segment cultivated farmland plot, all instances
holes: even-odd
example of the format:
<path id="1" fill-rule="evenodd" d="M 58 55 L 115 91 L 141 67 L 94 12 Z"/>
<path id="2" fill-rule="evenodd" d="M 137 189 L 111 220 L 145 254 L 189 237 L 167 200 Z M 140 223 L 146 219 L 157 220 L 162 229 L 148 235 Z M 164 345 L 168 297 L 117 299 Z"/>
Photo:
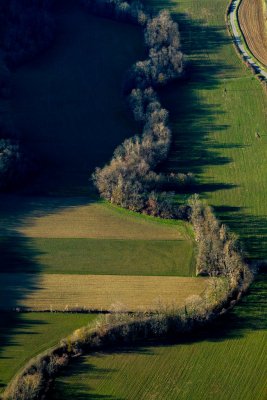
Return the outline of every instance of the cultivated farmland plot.
<path id="1" fill-rule="evenodd" d="M 238 15 L 240 26 L 245 38 L 247 44 L 252 53 L 258 61 L 260 61 L 267 68 L 267 41 L 266 18 L 266 4 L 264 4 L 263 0 L 243 0 L 240 5 Z"/>
<path id="2" fill-rule="evenodd" d="M 79 310 L 106 311 L 113 310 L 115 306 L 124 311 L 138 311 L 142 310 L 153 311 L 163 308 L 172 309 L 178 308 L 185 305 L 185 299 L 190 296 L 197 294 L 201 295 L 204 291 L 208 282 L 205 278 L 162 277 L 95 275 L 42 274 L 39 278 L 28 274 L 1 274 L 1 280 L 3 285 L 2 294 L 3 302 L 0 309 L 9 310 L 16 307 L 22 307 L 23 309 L 37 311 L 66 311 Z M 28 282 L 30 280 L 32 286 L 22 294 L 22 282 Z M 20 300 L 17 299 L 22 295 L 23 298 Z"/>

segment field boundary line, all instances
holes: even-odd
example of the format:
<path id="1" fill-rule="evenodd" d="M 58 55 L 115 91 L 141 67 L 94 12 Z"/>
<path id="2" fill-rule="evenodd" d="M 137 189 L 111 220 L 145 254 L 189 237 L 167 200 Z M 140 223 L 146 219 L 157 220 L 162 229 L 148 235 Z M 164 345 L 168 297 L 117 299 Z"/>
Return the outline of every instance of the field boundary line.
<path id="1" fill-rule="evenodd" d="M 261 63 L 254 55 L 251 51 L 247 43 L 240 26 L 238 18 L 238 10 L 243 0 L 231 0 L 231 1 L 228 7 L 227 14 L 227 21 L 230 33 L 233 38 L 233 41 L 240 55 L 246 64 L 253 72 L 259 80 L 267 83 L 267 70 Z"/>

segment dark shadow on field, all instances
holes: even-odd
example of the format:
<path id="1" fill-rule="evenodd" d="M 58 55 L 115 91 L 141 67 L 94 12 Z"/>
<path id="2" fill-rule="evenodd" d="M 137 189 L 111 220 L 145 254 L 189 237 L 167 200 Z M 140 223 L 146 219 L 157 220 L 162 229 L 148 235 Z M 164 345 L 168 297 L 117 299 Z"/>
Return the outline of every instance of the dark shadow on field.
<path id="1" fill-rule="evenodd" d="M 241 240 L 244 251 L 244 255 L 251 260 L 267 260 L 267 217 L 258 217 L 258 216 L 249 214 L 248 211 L 238 207 L 216 206 L 218 207 L 214 207 L 216 213 L 220 218 L 220 220 L 228 226 L 230 226 L 233 231 L 238 233 Z"/>
<path id="2" fill-rule="evenodd" d="M 64 378 L 72 377 L 73 376 L 77 376 L 77 382 L 75 379 L 75 383 L 71 385 L 62 381 L 57 385 L 52 387 L 49 393 L 49 398 L 52 400 L 59 400 L 63 398 L 70 399 L 74 398 L 78 400 L 83 400 L 87 399 L 96 400 L 106 399 L 115 400 L 124 400 L 120 397 L 115 397 L 109 394 L 102 394 L 104 395 L 93 393 L 87 393 L 93 389 L 89 385 L 84 384 L 80 377 L 84 374 L 88 374 L 88 376 L 95 380 L 100 380 L 104 378 L 104 377 L 108 378 L 108 374 L 116 371 L 115 369 L 101 368 L 97 367 L 90 363 L 89 364 L 86 356 L 82 356 L 81 358 L 75 361 L 69 366 L 62 371 Z M 134 349 L 125 350 L 127 349 L 120 349 L 120 353 L 128 351 L 135 352 Z M 111 353 L 104 353 L 107 354 L 113 354 Z M 88 382 L 88 379 L 85 381 Z"/>
<path id="3" fill-rule="evenodd" d="M 28 218 L 47 216 L 63 210 L 70 209 L 92 203 L 88 198 L 82 197 L 74 197 L 70 198 L 62 197 L 44 197 L 1 194 L 0 197 L 0 252 L 1 256 L 0 271 L 0 286 L 1 284 L 1 276 L 5 286 L 0 293 L 0 310 L 15 309 L 20 306 L 24 298 L 33 291 L 40 290 L 38 283 L 39 279 L 39 275 L 43 272 L 43 267 L 37 259 L 42 253 L 35 246 L 32 240 L 19 231 L 20 228 L 30 227 L 32 223 Z"/>
<path id="4" fill-rule="evenodd" d="M 27 334 L 33 335 L 36 334 L 34 326 L 42 324 L 45 325 L 44 322 L 36 319 L 32 320 L 27 318 L 27 324 L 23 319 L 21 314 L 10 312 L 4 311 L 6 312 L 0 311 L 0 361 L 6 358 L 2 356 L 2 350 L 7 346 L 16 346 L 18 343 L 14 339 L 13 333 L 15 332 L 16 336 L 20 334 L 25 334 L 27 329 Z M 0 375 L 0 392 L 6 385 L 2 380 Z M 29 326 L 31 327 L 31 331 L 28 331 Z M 14 363 L 16 363 L 16 359 L 14 357 Z M 1 273 L 0 278 L 1 280 Z"/>
<path id="5" fill-rule="evenodd" d="M 207 91 L 213 89 L 221 88 L 222 99 L 227 96 L 227 90 L 221 85 L 224 79 L 235 77 L 235 69 L 227 64 L 221 59 L 217 61 L 211 61 L 210 55 L 218 52 L 219 47 L 232 46 L 232 39 L 227 34 L 225 25 L 221 26 L 215 26 L 209 25 L 207 16 L 206 21 L 199 18 L 191 19 L 188 15 L 179 13 L 179 2 L 168 0 L 146 0 L 147 5 L 151 4 L 154 9 L 169 9 L 179 25 L 182 49 L 188 61 L 186 65 L 184 78 L 177 82 L 172 83 L 161 91 L 164 106 L 170 111 L 170 120 L 174 139 L 168 160 L 159 167 L 171 172 L 191 172 L 197 176 L 195 185 L 180 187 L 177 191 L 185 197 L 194 193 L 205 195 L 215 191 L 234 188 L 236 186 L 230 184 L 226 185 L 206 178 L 202 175 L 208 166 L 224 165 L 232 161 L 220 155 L 222 148 L 240 148 L 246 147 L 239 144 L 222 145 L 208 137 L 210 133 L 219 133 L 223 135 L 226 126 L 217 124 L 217 116 L 221 113 L 220 104 L 207 105 L 204 98 L 200 98 L 199 93 L 203 90 Z M 267 259 L 267 217 L 258 217 L 250 214 L 248 210 L 229 207 L 216 207 L 216 215 L 241 237 L 247 257 L 254 259 Z"/>
<path id="6" fill-rule="evenodd" d="M 25 226 L 27 218 L 51 214 L 63 209 L 89 204 L 90 200 L 80 195 L 89 195 L 92 202 L 96 197 L 96 193 L 89 188 L 90 171 L 108 161 L 116 147 L 128 136 L 133 136 L 135 127 L 126 112 L 123 95 L 123 76 L 131 65 L 139 58 L 143 58 L 143 40 L 141 28 L 127 24 L 95 17 L 85 12 L 76 0 L 58 0 L 56 13 L 57 25 L 57 34 L 54 42 L 45 52 L 16 70 L 12 77 L 11 115 L 15 126 L 21 133 L 21 141 L 35 162 L 33 174 L 36 178 L 24 190 L 25 197 L 18 190 L 16 195 L 0 195 L 0 284 L 3 288 L 0 292 L 0 310 L 17 309 L 23 303 L 23 299 L 32 292 L 40 289 L 38 282 L 43 267 L 38 262 L 39 250 L 35 248 L 32 241 L 18 232 L 18 228 Z M 0 358 L 2 348 L 12 344 L 12 333 L 19 328 L 23 329 L 19 315 L 14 313 L 4 313 L 1 319 L 4 331 L 1 339 Z M 43 194 L 56 194 L 73 197 L 37 197 Z M 27 194 L 36 196 L 27 198 Z"/>
<path id="7" fill-rule="evenodd" d="M 37 171 L 36 177 L 28 187 L 28 191 L 39 194 L 47 193 L 89 194 L 88 183 L 90 175 L 97 166 L 102 166 L 109 161 L 115 148 L 127 138 L 136 134 L 137 126 L 126 110 L 125 99 L 123 95 L 123 78 L 134 62 L 145 57 L 142 30 L 138 26 L 92 15 L 88 12 L 75 0 L 58 0 L 55 14 L 57 30 L 56 37 L 52 45 L 45 52 L 16 70 L 13 75 L 13 88 L 11 102 L 12 117 L 17 128 L 21 133 L 21 140 L 30 156 L 34 158 Z"/>
<path id="8" fill-rule="evenodd" d="M 55 385 L 51 389 L 50 396 L 51 400 L 58 400 L 63 398 L 67 400 L 73 398 L 81 400 L 92 399 L 116 399 L 108 393 L 102 395 L 94 393 L 93 385 L 98 386 L 98 381 L 107 383 L 106 387 L 112 387 L 113 373 L 118 371 L 114 368 L 99 368 L 90 361 L 90 357 L 111 357 L 118 354 L 127 356 L 132 354 L 141 355 L 145 355 L 149 357 L 157 357 L 156 346 L 165 347 L 172 351 L 172 346 L 181 344 L 189 346 L 194 343 L 203 341 L 208 342 L 213 342 L 234 341 L 243 337 L 252 331 L 267 330 L 267 317 L 266 313 L 267 299 L 267 281 L 263 275 L 260 275 L 250 289 L 249 293 L 235 309 L 211 325 L 195 334 L 174 338 L 170 341 L 167 340 L 158 342 L 152 341 L 144 343 L 139 343 L 133 347 L 129 346 L 121 346 L 84 356 L 76 360 L 63 370 Z M 67 381 L 75 376 L 75 380 Z M 127 370 L 123 372 L 127 377 Z M 153 361 L 151 365 L 156 365 Z M 138 380 L 138 370 L 136 378 Z"/>
<path id="9" fill-rule="evenodd" d="M 40 266 L 36 260 L 36 258 L 39 254 L 37 250 L 33 247 L 28 239 L 17 234 L 15 228 L 17 219 L 20 213 L 19 208 L 19 198 L 13 196 L 13 201 L 18 204 L 17 211 L 17 218 L 13 215 L 13 220 L 11 221 L 6 213 L 7 211 L 5 206 L 10 207 L 12 196 L 1 195 L 0 198 L 0 210 L 1 214 L 0 223 L 0 314 L 0 362 L 2 358 L 2 350 L 7 346 L 15 345 L 12 333 L 16 332 L 16 335 L 23 331 L 26 326 L 20 315 L 13 310 L 19 307 L 25 296 L 38 289 L 38 277 L 41 271 Z M 28 320 L 27 325 L 37 324 L 42 321 L 32 321 Z M 0 391 L 5 385 L 0 376 Z M 23 272 L 23 274 L 18 273 Z"/>
<path id="10" fill-rule="evenodd" d="M 82 198 L 76 197 L 70 198 L 43 198 L 1 194 L 0 199 L 0 306 L 0 361 L 1 359 L 2 351 L 5 347 L 14 345 L 13 338 L 14 333 L 17 335 L 25 330 L 26 326 L 20 314 L 16 312 L 23 303 L 23 299 L 36 290 L 40 290 L 39 281 L 40 274 L 42 273 L 42 267 L 37 259 L 41 254 L 39 250 L 34 246 L 32 240 L 18 232 L 19 228 L 27 225 L 27 217 L 47 215 L 66 208 L 70 208 L 90 203 L 88 198 Z M 30 327 L 30 334 L 34 334 L 33 324 L 43 323 L 36 318 L 32 321 L 29 317 L 27 320 L 27 326 Z M 0 377 L 0 389 L 5 386 Z"/>
<path id="11" fill-rule="evenodd" d="M 192 20 L 186 14 L 174 13 L 180 28 L 182 49 L 186 56 L 185 76 L 182 80 L 170 84 L 161 91 L 164 105 L 170 112 L 170 118 L 173 135 L 173 142 L 168 160 L 162 166 L 166 171 L 183 172 L 191 172 L 198 177 L 209 165 L 223 165 L 231 162 L 229 158 L 221 156 L 220 151 L 221 147 L 215 140 L 211 140 L 208 136 L 211 132 L 219 132 L 223 133 L 227 126 L 218 124 L 216 118 L 221 112 L 219 104 L 207 105 L 200 96 L 200 90 L 210 90 L 218 87 L 221 82 L 222 75 L 229 75 L 233 72 L 232 68 L 220 61 L 216 62 L 211 62 L 209 55 L 217 51 L 221 47 L 229 43 L 230 39 L 225 33 L 224 27 L 215 27 L 206 25 L 201 19 Z M 197 189 L 200 194 L 227 188 L 217 182 L 203 182 Z M 157 2 L 159 7 L 169 8 L 173 5 L 172 1 Z M 222 96 L 225 94 L 222 89 Z M 189 190 L 189 194 L 194 191 Z"/>

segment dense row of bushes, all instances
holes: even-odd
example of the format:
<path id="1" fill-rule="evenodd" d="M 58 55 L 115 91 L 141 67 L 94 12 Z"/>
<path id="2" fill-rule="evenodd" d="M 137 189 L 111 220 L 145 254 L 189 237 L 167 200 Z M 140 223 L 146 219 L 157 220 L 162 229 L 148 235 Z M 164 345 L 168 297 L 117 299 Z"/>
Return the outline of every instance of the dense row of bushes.
<path id="1" fill-rule="evenodd" d="M 242 250 L 236 236 L 231 232 L 227 228 L 224 224 L 220 224 L 216 218 L 210 206 L 204 206 L 196 194 L 189 202 L 191 211 L 190 218 L 194 228 L 196 242 L 198 243 L 198 251 L 196 267 L 197 274 L 202 275 L 207 275 L 213 277 L 218 277 L 222 276 L 227 277 L 229 287 L 233 288 L 237 288 L 245 282 L 251 279 L 250 271 L 242 257 Z"/>
<path id="2" fill-rule="evenodd" d="M 143 124 L 143 131 L 141 136 L 135 136 L 127 140 L 115 150 L 112 160 L 103 168 L 97 168 L 93 176 L 94 182 L 99 191 L 101 196 L 111 202 L 131 210 L 165 218 L 185 218 L 187 214 L 187 207 L 181 207 L 173 201 L 173 193 L 166 191 L 170 186 L 174 188 L 183 183 L 190 183 L 192 176 L 182 174 L 166 176 L 154 172 L 155 167 L 167 157 L 171 142 L 171 133 L 168 123 L 168 112 L 161 105 L 155 90 L 157 86 L 165 84 L 179 77 L 183 70 L 183 56 L 180 50 L 180 44 L 178 26 L 171 18 L 167 11 L 163 11 L 154 17 L 147 17 L 144 30 L 145 43 L 148 49 L 148 56 L 146 60 L 137 62 L 131 69 L 128 74 L 125 85 L 125 94 L 135 119 Z M 124 4 L 115 0 L 112 4 Z M 166 189 L 162 192 L 162 187 Z"/>
<path id="3" fill-rule="evenodd" d="M 154 339 L 177 339 L 213 321 L 228 310 L 233 307 L 247 289 L 252 279 L 252 275 L 248 267 L 237 252 L 232 243 L 231 235 L 225 233 L 225 228 L 218 223 L 210 208 L 203 206 L 196 196 L 190 202 L 192 213 L 192 219 L 196 232 L 200 258 L 205 258 L 205 271 L 210 277 L 208 286 L 205 292 L 201 295 L 190 296 L 186 301 L 185 306 L 178 309 L 164 308 L 164 304 L 156 313 L 147 313 L 143 312 L 132 314 L 128 314 L 118 311 L 111 314 L 102 316 L 96 323 L 95 327 L 89 326 L 76 330 L 71 336 L 61 341 L 58 347 L 30 361 L 21 373 L 14 379 L 6 390 L 3 397 L 4 400 L 29 400 L 50 398 L 47 391 L 53 379 L 70 360 L 77 356 L 117 344 L 132 344 L 139 340 Z M 222 264 L 217 264 L 214 270 L 214 257 L 209 257 L 214 240 L 213 235 L 216 231 L 216 241 L 219 248 L 227 248 L 222 259 Z M 223 254 L 220 249 L 213 252 L 220 258 Z M 200 228 L 200 223 L 204 225 L 205 237 Z"/>

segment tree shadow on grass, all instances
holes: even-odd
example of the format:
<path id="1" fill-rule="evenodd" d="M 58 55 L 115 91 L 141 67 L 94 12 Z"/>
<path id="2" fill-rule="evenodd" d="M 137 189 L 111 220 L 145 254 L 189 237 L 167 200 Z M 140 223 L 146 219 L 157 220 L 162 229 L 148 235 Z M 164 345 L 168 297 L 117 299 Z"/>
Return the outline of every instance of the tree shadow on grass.
<path id="1" fill-rule="evenodd" d="M 233 160 L 222 155 L 222 150 L 232 148 L 243 150 L 247 145 L 233 144 L 221 144 L 212 139 L 210 133 L 223 134 L 228 125 L 218 124 L 218 116 L 222 113 L 220 104 L 205 104 L 205 97 L 200 95 L 203 90 L 205 95 L 209 90 L 220 89 L 222 98 L 227 97 L 227 92 L 222 83 L 224 79 L 236 78 L 235 67 L 225 63 L 223 58 L 213 57 L 211 62 L 210 55 L 217 54 L 220 49 L 226 46 L 232 46 L 232 39 L 226 32 L 225 25 L 213 26 L 200 18 L 191 19 L 188 15 L 179 12 L 179 4 L 173 0 L 163 1 L 148 0 L 148 4 L 152 3 L 157 9 L 169 8 L 172 14 L 179 24 L 182 49 L 188 61 L 186 66 L 184 79 L 169 85 L 161 90 L 161 95 L 165 106 L 170 112 L 170 118 L 173 135 L 173 142 L 168 160 L 159 167 L 165 171 L 170 172 L 193 172 L 196 176 L 196 184 L 181 187 L 176 191 L 185 197 L 195 193 L 205 195 L 216 191 L 235 188 L 236 185 L 217 182 L 210 178 L 206 178 L 204 172 L 210 166 L 225 165 Z M 246 256 L 253 259 L 267 259 L 267 217 L 250 214 L 250 210 L 223 206 L 215 208 L 216 213 L 223 222 L 239 235 L 246 251 Z"/>
<path id="2" fill-rule="evenodd" d="M 214 206 L 215 211 L 222 222 L 228 226 L 230 226 L 233 231 L 238 233 L 242 246 L 245 258 L 251 261 L 267 261 L 267 217 L 262 216 L 260 217 L 248 213 L 248 210 L 241 207 L 221 206 Z"/>
<path id="3" fill-rule="evenodd" d="M 97 198 L 90 188 L 88 182 L 90 171 L 102 163 L 107 162 L 114 149 L 125 137 L 134 135 L 135 126 L 125 112 L 122 85 L 122 76 L 135 60 L 136 54 L 144 53 L 141 28 L 119 22 L 101 19 L 87 14 L 75 0 L 58 1 L 57 20 L 57 36 L 49 49 L 14 72 L 12 79 L 11 117 L 21 134 L 22 143 L 36 159 L 37 174 L 24 190 L 18 190 L 15 195 L 2 195 L 0 199 L 0 284 L 3 288 L 0 292 L 0 310 L 11 310 L 20 308 L 25 298 L 33 292 L 40 290 L 39 279 L 44 270 L 39 260 L 42 254 L 32 239 L 22 234 L 19 229 L 31 226 L 31 218 L 45 216 L 90 203 Z M 13 333 L 17 334 L 22 323 L 19 315 L 12 313 L 9 319 L 3 318 L 6 329 L 1 341 L 1 348 L 12 344 Z M 51 193 L 55 195 L 73 197 L 52 197 Z M 90 198 L 80 197 L 82 193 Z M 122 30 L 127 34 L 121 35 Z M 131 37 L 131 44 L 127 37 Z M 40 194 L 47 196 L 42 198 Z"/>
<path id="4" fill-rule="evenodd" d="M 23 306 L 23 300 L 34 292 L 41 290 L 39 280 L 44 270 L 38 259 L 43 254 L 35 245 L 33 240 L 19 232 L 19 228 L 30 225 L 27 223 L 28 217 L 48 215 L 61 211 L 63 209 L 84 205 L 89 203 L 88 199 L 75 197 L 71 199 L 65 198 L 49 198 L 27 197 L 16 195 L 1 194 L 0 199 L 0 283 L 1 288 L 0 293 L 0 369 L 4 367 L 3 350 L 9 346 L 16 346 L 16 337 L 21 334 L 35 334 L 34 326 L 45 323 L 37 318 L 32 319 L 16 312 Z M 0 391 L 7 383 L 3 381 L 0 375 Z M 18 362 L 15 357 L 14 363 Z"/>
<path id="5" fill-rule="evenodd" d="M 230 76 L 234 73 L 234 68 L 220 61 L 210 62 L 209 54 L 217 52 L 219 48 L 229 43 L 230 39 L 224 32 L 221 27 L 204 26 L 202 20 L 192 20 L 185 14 L 178 13 L 173 15 L 179 23 L 181 34 L 182 49 L 187 55 L 188 60 L 185 67 L 185 75 L 180 81 L 169 84 L 160 91 L 164 106 L 170 111 L 170 119 L 173 136 L 173 141 L 168 159 L 159 168 L 169 172 L 191 172 L 198 178 L 208 166 L 224 165 L 229 163 L 231 159 L 222 155 L 221 148 L 242 148 L 241 144 L 221 145 L 210 137 L 210 133 L 223 133 L 229 126 L 218 123 L 218 115 L 223 114 L 219 104 L 207 104 L 201 95 L 201 91 L 207 91 L 218 88 L 221 84 L 221 76 L 225 74 Z M 194 191 L 206 193 L 234 187 L 230 184 L 225 186 L 219 182 L 200 182 L 196 188 L 189 188 L 188 195 Z M 222 97 L 225 94 L 222 89 Z"/>
<path id="6" fill-rule="evenodd" d="M 15 367 L 18 361 L 14 351 L 10 353 L 13 355 L 8 357 L 3 354 L 5 349 L 9 347 L 17 347 L 16 351 L 21 351 L 26 352 L 27 350 L 23 348 L 21 344 L 18 339 L 20 335 L 33 335 L 38 334 L 35 330 L 35 326 L 44 325 L 44 331 L 46 323 L 37 319 L 38 318 L 33 319 L 29 318 L 25 319 L 23 315 L 24 314 L 20 314 L 8 311 L 0 311 L 0 370 L 2 373 L 4 368 L 8 368 L 5 364 L 6 360 L 10 358 L 9 366 Z M 0 392 L 4 389 L 7 383 L 4 377 L 0 373 Z M 12 365 L 11 362 L 11 356 L 12 358 Z M 0 278 L 1 280 L 1 273 Z"/>

